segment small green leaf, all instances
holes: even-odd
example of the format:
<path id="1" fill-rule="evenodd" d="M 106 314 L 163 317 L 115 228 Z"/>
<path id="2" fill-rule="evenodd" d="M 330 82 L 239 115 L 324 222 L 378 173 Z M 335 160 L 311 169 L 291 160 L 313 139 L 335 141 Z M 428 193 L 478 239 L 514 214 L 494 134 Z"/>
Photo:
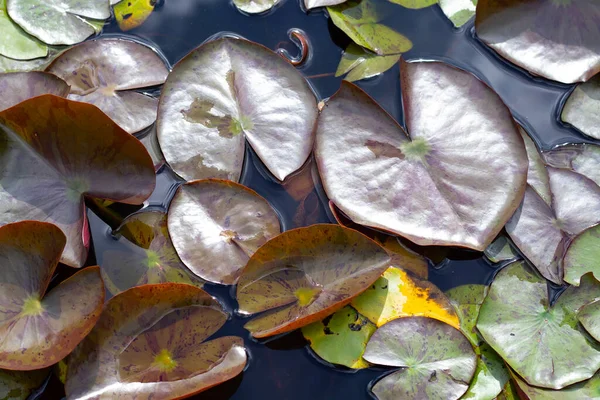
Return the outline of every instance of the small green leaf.
<path id="1" fill-rule="evenodd" d="M 367 51 L 352 42 L 346 49 L 343 54 L 336 72 L 336 77 L 346 74 L 345 80 L 353 82 L 359 80 L 375 76 L 386 71 L 394 66 L 400 60 L 400 55 L 380 56 Z"/>
<path id="2" fill-rule="evenodd" d="M 2 38 L 0 41 L 0 54 L 7 57 L 18 60 L 29 60 L 37 58 L 44 57 L 48 54 L 48 48 L 33 37 L 28 34 L 12 21 L 8 15 L 6 7 L 6 0 L 0 0 L 0 31 Z"/>
<path id="3" fill-rule="evenodd" d="M 460 27 L 467 23 L 475 14 L 477 0 L 440 0 L 439 3 L 441 8 L 445 15 L 449 18 L 456 28 Z"/>
<path id="4" fill-rule="evenodd" d="M 581 277 L 587 273 L 592 272 L 596 278 L 600 278 L 600 224 L 586 230 L 576 237 L 571 244 L 566 253 L 564 260 L 564 280 L 572 285 L 579 286 Z"/>
<path id="5" fill-rule="evenodd" d="M 406 8 L 415 9 L 420 9 L 428 7 L 438 3 L 438 0 L 387 0 L 392 3 L 400 5 Z"/>

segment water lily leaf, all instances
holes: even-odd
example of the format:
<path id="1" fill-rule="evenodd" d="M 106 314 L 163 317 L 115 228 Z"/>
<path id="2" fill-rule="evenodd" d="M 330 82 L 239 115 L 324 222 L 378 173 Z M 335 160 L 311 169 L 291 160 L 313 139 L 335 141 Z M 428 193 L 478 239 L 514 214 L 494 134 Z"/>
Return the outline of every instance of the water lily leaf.
<path id="1" fill-rule="evenodd" d="M 428 7 L 438 3 L 438 0 L 387 0 L 392 3 L 400 5 L 406 8 L 415 9 L 420 9 Z"/>
<path id="2" fill-rule="evenodd" d="M 588 81 L 577 86 L 567 100 L 561 114 L 561 119 L 566 122 L 572 125 L 588 136 L 596 139 L 600 139 L 600 76 L 596 75 Z"/>
<path id="3" fill-rule="evenodd" d="M 156 4 L 156 0 L 129 0 L 127 1 L 123 0 L 115 4 L 113 8 L 116 19 L 120 29 L 123 31 L 128 31 L 137 27 L 141 26 L 152 13 Z"/>
<path id="4" fill-rule="evenodd" d="M 62 53 L 46 70 L 64 79 L 71 87 L 69 99 L 85 102 L 96 105 L 110 117 L 123 129 L 130 133 L 135 133 L 152 125 L 156 119 L 158 100 L 133 90 L 162 84 L 168 75 L 168 71 L 162 59 L 150 48 L 133 41 L 117 39 L 100 39 L 83 43 L 73 47 Z"/>
<path id="5" fill-rule="evenodd" d="M 408 38 L 385 25 L 379 23 L 383 18 L 380 11 L 376 8 L 377 3 L 370 0 L 350 0 L 338 5 L 328 7 L 329 14 L 334 24 L 343 31 L 358 45 L 366 48 L 374 52 L 378 55 L 387 55 L 404 53 L 412 48 L 412 43 Z"/>
<path id="6" fill-rule="evenodd" d="M 108 1 L 86 0 L 67 0 L 59 3 L 42 0 L 8 0 L 7 8 L 10 18 L 28 33 L 36 37 L 43 42 L 52 45 L 71 45 L 81 42 L 95 33 L 96 29 L 90 20 L 104 20 L 111 17 Z"/>
<path id="7" fill-rule="evenodd" d="M 29 60 L 41 57 L 45 57 L 48 53 L 48 49 L 45 45 L 26 33 L 16 24 L 9 18 L 6 6 L 6 0 L 0 0 L 0 33 L 2 31 L 3 39 L 0 43 L 0 55 L 20 60 Z"/>
<path id="8" fill-rule="evenodd" d="M 527 158 L 523 144 L 508 110 L 497 95 L 471 74 L 437 62 L 401 64 L 406 121 L 411 137 L 372 99 L 356 86 L 342 81 L 341 88 L 329 101 L 319 117 L 315 153 L 324 188 L 330 200 L 356 223 L 398 234 L 420 245 L 454 245 L 482 251 L 490 244 L 521 202 L 526 180 Z M 473 118 L 481 122 L 475 124 L 464 120 L 462 110 L 469 110 L 469 121 Z"/>
<path id="9" fill-rule="evenodd" d="M 346 2 L 348 0 L 304 0 L 304 4 L 307 10 L 318 7 L 332 6 Z"/>
<path id="10" fill-rule="evenodd" d="M 47 289 L 66 242 L 66 238 L 59 228 L 51 224 L 33 221 L 25 221 L 6 225 L 0 228 L 0 256 L 2 267 L 0 274 L 0 335 L 3 339 L 0 343 L 0 368 L 15 370 L 31 370 L 45 368 L 57 362 L 69 354 L 90 331 L 100 316 L 104 300 L 104 288 L 98 267 L 85 268 L 46 293 Z"/>
<path id="11" fill-rule="evenodd" d="M 59 48 L 49 47 L 47 56 L 43 58 L 39 58 L 28 60 L 18 60 L 0 55 L 0 73 L 17 72 L 42 71 L 47 67 L 60 52 Z"/>
<path id="12" fill-rule="evenodd" d="M 278 4 L 281 0 L 233 0 L 235 6 L 240 10 L 246 13 L 252 14 L 256 14 L 268 11 Z"/>
<path id="13" fill-rule="evenodd" d="M 231 336 L 222 337 L 205 341 L 225 324 L 227 316 L 216 300 L 200 289 L 191 285 L 175 283 L 166 283 L 157 285 L 144 285 L 130 289 L 115 296 L 107 303 L 101 317 L 91 333 L 75 350 L 69 358 L 66 388 L 67 398 L 82 398 L 91 397 L 128 399 L 183 398 L 210 388 L 234 377 L 241 373 L 247 360 L 242 338 Z"/>
<path id="14" fill-rule="evenodd" d="M 69 86 L 61 79 L 52 74 L 34 71 L 32 72 L 18 72 L 14 73 L 0 74 L 0 91 L 2 95 L 0 98 L 0 111 L 5 110 L 25 100 L 44 94 L 52 94 L 62 97 L 66 97 L 69 92 Z"/>
<path id="15" fill-rule="evenodd" d="M 338 66 L 335 76 L 337 77 L 348 74 L 344 79 L 351 82 L 375 76 L 386 71 L 394 66 L 400 60 L 400 55 L 380 56 L 369 52 L 352 42 L 345 50 Z"/>
<path id="16" fill-rule="evenodd" d="M 155 125 L 151 129 L 142 136 L 136 136 L 144 146 L 148 152 L 151 157 L 154 164 L 155 171 L 159 171 L 163 166 L 166 162 L 162 153 L 158 140 Z"/>
<path id="17" fill-rule="evenodd" d="M 566 1 L 478 0 L 475 26 L 478 37 L 503 57 L 536 75 L 568 84 L 589 79 L 600 70 L 600 44 L 596 39 L 600 34 L 600 4 L 594 0 Z"/>
<path id="18" fill-rule="evenodd" d="M 600 319 L 598 318 L 600 314 L 600 301 L 596 300 L 586 305 L 580 310 L 578 314 L 578 318 L 581 323 L 588 333 L 598 341 L 600 338 Z"/>
<path id="19" fill-rule="evenodd" d="M 48 377 L 50 370 L 46 368 L 32 371 L 20 371 L 0 370 L 0 399 L 5 400 L 27 400 L 36 390 L 40 389 Z"/>
<path id="20" fill-rule="evenodd" d="M 240 39 L 225 38 L 212 41 L 198 47 L 176 65 L 165 83 L 160 101 L 157 126 L 158 138 L 166 160 L 176 173 L 187 180 L 210 178 L 220 178 L 238 181 L 241 173 L 246 139 L 269 170 L 277 179 L 282 180 L 302 166 L 312 150 L 317 112 L 316 99 L 307 82 L 291 64 L 272 51 L 255 43 Z"/>
<path id="21" fill-rule="evenodd" d="M 84 196 L 96 197 L 128 204 L 140 204 L 152 193 L 155 183 L 155 174 L 151 159 L 140 142 L 122 130 L 97 108 L 91 105 L 72 101 L 51 95 L 44 95 L 26 101 L 0 113 L 0 141 L 3 150 L 0 157 L 0 225 L 25 219 L 32 219 L 51 222 L 60 227 L 67 237 L 67 245 L 60 261 L 72 267 L 82 267 L 88 254 L 89 236 L 84 205 Z"/>
<path id="22" fill-rule="evenodd" d="M 592 399 L 597 399 L 600 395 L 600 373 L 597 373 L 591 378 L 585 381 L 567 387 L 561 390 L 554 390 L 530 386 L 517 375 L 513 373 L 513 379 L 517 384 L 520 390 L 531 400 L 569 400 Z"/>
<path id="23" fill-rule="evenodd" d="M 566 252 L 564 259 L 564 280 L 568 283 L 579 287 L 581 277 L 591 271 L 598 280 L 600 277 L 600 224 L 593 227 L 584 231 L 573 240 Z"/>
<path id="24" fill-rule="evenodd" d="M 128 216 L 113 234 L 121 236 L 120 241 L 127 251 L 115 250 L 104 251 L 101 269 L 103 279 L 110 293 L 114 295 L 133 287 L 142 285 L 168 282 L 185 283 L 202 287 L 203 281 L 192 273 L 181 261 L 177 255 L 167 231 L 167 217 L 165 213 L 158 211 L 145 211 Z"/>
<path id="25" fill-rule="evenodd" d="M 380 328 L 372 335 L 363 358 L 372 363 L 401 368 L 376 382 L 372 390 L 379 400 L 422 399 L 459 399 L 466 391 L 476 369 L 476 356 L 467 338 L 458 330 L 437 320 L 424 317 L 408 317 L 393 320 Z"/>
<path id="26" fill-rule="evenodd" d="M 461 27 L 465 24 L 475 15 L 477 0 L 439 0 L 439 4 L 441 8 L 444 13 L 457 28 Z"/>
<path id="27" fill-rule="evenodd" d="M 592 341 L 578 324 L 576 315 L 579 308 L 600 296 L 600 284 L 591 277 L 585 278 L 579 288 L 572 286 L 566 289 L 552 307 L 549 303 L 546 281 L 531 270 L 522 262 L 514 262 L 499 272 L 492 284 L 480 311 L 477 328 L 487 343 L 520 375 L 531 385 L 554 389 L 560 389 L 568 385 L 590 378 L 600 367 L 600 344 Z"/>
<path id="28" fill-rule="evenodd" d="M 354 369 L 359 369 L 368 368 L 369 364 L 362 358 L 364 352 L 368 341 L 377 328 L 374 324 L 349 305 L 332 314 L 321 321 L 315 322 L 302 328 L 302 332 L 305 338 L 310 342 L 310 346 L 318 356 L 330 363 L 341 365 Z"/>
<path id="29" fill-rule="evenodd" d="M 168 229 L 175 248 L 182 261 L 197 275 L 210 282 L 230 285 L 236 282 L 242 269 L 258 248 L 280 233 L 280 225 L 278 217 L 267 201 L 252 190 L 234 182 L 211 179 L 191 182 L 180 186 L 171 203 L 168 214 Z"/>
<path id="30" fill-rule="evenodd" d="M 480 308 L 485 298 L 487 291 L 487 286 L 478 284 L 468 284 L 453 288 L 446 292 L 448 298 L 455 309 L 460 321 L 460 328 L 476 349 L 482 340 L 475 327 L 479 313 Z"/>
<path id="31" fill-rule="evenodd" d="M 379 327 L 397 318 L 411 316 L 424 316 L 437 319 L 457 328 L 460 326 L 458 317 L 453 307 L 448 299 L 439 288 L 429 282 L 412 277 L 400 268 L 389 267 L 377 281 L 363 293 L 351 301 L 351 305 Z"/>
<path id="32" fill-rule="evenodd" d="M 553 150 L 543 153 L 544 161 L 549 165 L 556 168 L 560 168 L 569 169 L 590 179 L 600 186 L 600 146 L 589 144 L 575 144 L 562 146 Z"/>
<path id="33" fill-rule="evenodd" d="M 272 239 L 256 251 L 242 272 L 237 287 L 237 297 L 240 313 L 252 314 L 270 310 L 249 321 L 245 326 L 255 338 L 265 337 L 287 332 L 320 320 L 340 309 L 375 282 L 388 266 L 390 259 L 384 250 L 374 242 L 358 232 L 336 225 L 321 224 L 287 231 Z"/>
<path id="34" fill-rule="evenodd" d="M 550 205 L 552 202 L 552 194 L 550 189 L 550 185 L 548 173 L 546 170 L 546 165 L 537 147 L 533 141 L 523 128 L 519 126 L 519 130 L 524 142 L 529 162 L 527 180 L 528 185 L 535 190 L 535 191 L 546 204 Z"/>
<path id="35" fill-rule="evenodd" d="M 484 250 L 484 254 L 488 260 L 489 260 L 493 263 L 498 263 L 504 261 L 514 260 L 520 257 L 518 253 L 514 250 L 512 245 L 509 240 L 506 236 L 501 235 L 491 244 Z"/>

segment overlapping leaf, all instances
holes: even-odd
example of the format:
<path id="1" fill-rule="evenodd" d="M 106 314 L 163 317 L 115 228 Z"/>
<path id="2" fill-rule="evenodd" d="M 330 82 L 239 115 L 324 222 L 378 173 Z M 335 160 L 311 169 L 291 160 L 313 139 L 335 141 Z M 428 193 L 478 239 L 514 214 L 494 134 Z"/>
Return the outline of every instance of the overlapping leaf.
<path id="1" fill-rule="evenodd" d="M 544 161 L 551 166 L 557 168 L 569 169 L 590 179 L 600 186 L 600 146 L 591 144 L 574 144 L 572 145 L 565 145 L 543 153 Z"/>
<path id="2" fill-rule="evenodd" d="M 484 251 L 485 257 L 493 263 L 498 263 L 504 261 L 514 260 L 519 258 L 519 254 L 515 250 L 509 240 L 506 236 L 501 235 L 494 240 Z"/>
<path id="3" fill-rule="evenodd" d="M 0 111 L 3 111 L 27 99 L 46 94 L 51 94 L 62 97 L 66 97 L 69 92 L 69 86 L 61 79 L 52 74 L 34 71 L 32 72 L 21 72 L 0 74 L 0 92 L 2 95 L 0 98 Z"/>
<path id="4" fill-rule="evenodd" d="M 129 204 L 140 204 L 151 194 L 155 184 L 155 176 L 152 161 L 141 143 L 116 125 L 104 114 L 94 106 L 49 95 L 44 95 L 26 101 L 0 113 L 0 141 L 3 150 L 0 157 L 0 225 L 25 219 L 32 219 L 51 222 L 60 227 L 67 237 L 67 244 L 60 262 L 75 267 L 81 267 L 86 259 L 89 245 L 89 235 L 84 205 L 84 196 L 96 197 Z"/>
<path id="5" fill-rule="evenodd" d="M 236 282 L 242 269 L 259 247 L 280 233 L 280 225 L 277 215 L 266 200 L 250 189 L 230 181 L 216 180 L 211 179 L 191 182 L 181 186 L 172 200 L 168 214 L 168 228 L 175 248 L 182 261 L 197 275 L 208 281 L 230 285 Z"/>
<path id="6" fill-rule="evenodd" d="M 345 49 L 335 74 L 336 78 L 337 77 L 347 74 L 344 79 L 351 82 L 375 76 L 386 71 L 394 66 L 400 60 L 400 55 L 379 56 L 373 53 L 368 52 L 358 45 L 352 43 Z"/>
<path id="7" fill-rule="evenodd" d="M 406 121 L 411 137 L 380 107 L 360 89 L 345 81 L 320 114 L 315 151 L 324 188 L 330 200 L 356 223 L 396 233 L 420 245 L 455 245 L 483 251 L 491 242 L 521 202 L 526 180 L 527 158 L 523 144 L 508 110 L 497 95 L 471 74 L 440 63 L 421 63 L 402 64 L 402 82 Z"/>
<path id="8" fill-rule="evenodd" d="M 372 285 L 389 265 L 390 258 L 383 249 L 370 239 L 356 231 L 336 225 L 321 224 L 285 232 L 269 241 L 255 252 L 242 272 L 237 287 L 237 296 L 240 312 L 250 314 L 265 312 L 247 323 L 245 327 L 255 337 L 265 337 L 290 331 L 320 320 L 345 306 L 355 297 Z"/>
<path id="9" fill-rule="evenodd" d="M 569 123 L 585 134 L 596 139 L 600 139 L 600 75 L 597 75 L 588 81 L 577 86 L 567 100 L 561 114 L 561 119 L 565 122 Z"/>
<path id="10" fill-rule="evenodd" d="M 307 82 L 293 66 L 277 54 L 257 44 L 241 39 L 224 38 L 212 41 L 197 48 L 176 65 L 165 83 L 160 101 L 157 126 L 158 138 L 166 160 L 176 173 L 187 180 L 210 178 L 221 178 L 238 181 L 241 173 L 246 139 L 269 170 L 277 179 L 282 180 L 302 166 L 312 150 L 315 123 L 317 115 L 316 100 Z"/>
<path id="11" fill-rule="evenodd" d="M 0 368 L 15 370 L 33 370 L 48 367 L 67 356 L 90 331 L 100 316 L 104 300 L 104 288 L 98 267 L 86 268 L 61 283 L 47 294 L 46 292 L 66 242 L 66 238 L 59 228 L 51 224 L 33 221 L 26 221 L 6 225 L 0 228 L 0 310 Z"/>
<path id="12" fill-rule="evenodd" d="M 0 399 L 5 400 L 25 400 L 30 399 L 32 394 L 41 388 L 51 372 L 49 368 L 32 371 L 20 371 L 0 370 Z"/>
<path id="13" fill-rule="evenodd" d="M 564 280 L 568 283 L 579 286 L 581 277 L 591 271 L 598 280 L 600 277 L 600 225 L 597 225 L 584 231 L 573 240 L 565 254 L 564 263 Z"/>
<path id="14" fill-rule="evenodd" d="M 234 377 L 241 373 L 247 360 L 242 338 L 229 336 L 206 340 L 220 329 L 227 320 L 227 315 L 216 301 L 201 289 L 185 284 L 167 283 L 159 285 L 144 285 L 127 290 L 112 298 L 107 304 L 97 324 L 91 333 L 75 350 L 69 358 L 66 391 L 68 398 L 94 397 L 128 399 L 183 398 L 210 388 Z"/>
<path id="15" fill-rule="evenodd" d="M 572 385 L 560 390 L 555 390 L 537 387 L 529 385 L 514 373 L 513 378 L 522 392 L 526 395 L 529 400 L 569 400 L 596 399 L 600 394 L 600 373 L 597 373 L 591 378 L 583 382 Z"/>
<path id="16" fill-rule="evenodd" d="M 133 90 L 161 84 L 165 81 L 168 71 L 162 59 L 150 48 L 133 41 L 118 39 L 98 39 L 80 44 L 69 49 L 56 58 L 46 70 L 66 80 L 71 87 L 69 99 L 86 102 L 97 106 L 116 122 L 120 127 L 130 133 L 135 133 L 153 124 L 156 119 L 158 100 Z"/>
<path id="17" fill-rule="evenodd" d="M 252 14 L 256 14 L 268 11 L 277 5 L 281 0 L 233 0 L 235 6 L 240 10 L 247 13 Z"/>
<path id="18" fill-rule="evenodd" d="M 564 1 L 484 0 L 478 0 L 476 15 L 476 32 L 482 40 L 503 57 L 527 70 L 533 74 L 564 83 L 572 83 L 589 79 L 600 70 L 600 43 L 597 39 L 600 35 L 600 4 L 595 0 Z"/>
<path id="19" fill-rule="evenodd" d="M 582 325 L 590 335 L 596 339 L 596 340 L 600 340 L 600 300 L 596 300 L 588 304 L 587 304 L 580 309 L 578 313 L 578 318 Z"/>
<path id="20" fill-rule="evenodd" d="M 438 0 L 387 0 L 392 3 L 400 5 L 406 8 L 415 9 L 419 9 L 428 7 L 438 3 Z"/>
<path id="21" fill-rule="evenodd" d="M 439 0 L 440 7 L 444 13 L 457 28 L 461 27 L 465 24 L 475 15 L 477 0 Z"/>
<path id="22" fill-rule="evenodd" d="M 0 41 L 0 55 L 14 59 L 21 60 L 29 60 L 37 58 L 44 57 L 48 54 L 48 49 L 45 45 L 26 33 L 16 24 L 9 18 L 6 6 L 6 0 L 0 0 L 0 31 L 2 34 L 2 41 Z"/>

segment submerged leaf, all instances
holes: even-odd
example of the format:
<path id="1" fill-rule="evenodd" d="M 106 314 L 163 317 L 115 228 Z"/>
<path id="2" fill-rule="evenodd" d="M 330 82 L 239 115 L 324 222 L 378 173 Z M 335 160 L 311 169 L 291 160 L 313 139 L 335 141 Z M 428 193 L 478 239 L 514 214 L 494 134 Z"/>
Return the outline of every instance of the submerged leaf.
<path id="1" fill-rule="evenodd" d="M 233 0 L 235 6 L 240 10 L 247 13 L 252 14 L 256 14 L 268 11 L 278 4 L 281 0 Z"/>
<path id="2" fill-rule="evenodd" d="M 596 75 L 588 81 L 577 86 L 567 100 L 561 114 L 561 119 L 565 122 L 569 123 L 585 134 L 596 139 L 600 139 L 600 75 Z"/>
<path id="3" fill-rule="evenodd" d="M 37 58 L 44 57 L 48 54 L 48 47 L 38 41 L 29 35 L 10 19 L 6 7 L 6 0 L 0 0 L 0 31 L 2 34 L 2 39 L 0 42 L 0 55 L 14 59 L 21 60 L 29 60 Z"/>
<path id="4" fill-rule="evenodd" d="M 566 252 L 564 259 L 564 280 L 568 283 L 579 287 L 581 277 L 590 271 L 596 279 L 600 280 L 600 225 L 597 225 L 584 231 L 573 240 Z"/>
<path id="5" fill-rule="evenodd" d="M 123 0 L 116 3 L 113 8 L 116 19 L 120 29 L 123 31 L 127 31 L 136 28 L 143 24 L 152 13 L 156 4 L 156 0 Z"/>
<path id="6" fill-rule="evenodd" d="M 566 289 L 552 307 L 549 303 L 547 285 L 544 279 L 528 269 L 524 262 L 516 262 L 506 267 L 498 273 L 480 310 L 477 328 L 487 343 L 521 376 L 531 385 L 554 389 L 559 389 L 571 384 L 590 378 L 600 367 L 600 345 L 592 341 L 578 324 L 576 313 L 582 306 L 600 296 L 600 284 L 591 277 L 584 278 L 581 287 L 577 288 L 572 286 Z"/>
<path id="7" fill-rule="evenodd" d="M 51 222 L 60 227 L 67 237 L 67 245 L 60 261 L 72 267 L 82 267 L 87 256 L 89 244 L 89 235 L 85 213 L 84 196 L 96 197 L 128 204 L 140 204 L 152 193 L 155 183 L 155 175 L 152 161 L 141 143 L 121 129 L 96 107 L 50 95 L 44 95 L 26 101 L 0 113 L 0 172 L 0 225 L 25 219 L 32 219 Z"/>
<path id="8" fill-rule="evenodd" d="M 237 298 L 241 313 L 250 314 L 268 311 L 249 321 L 245 326 L 253 336 L 259 338 L 287 332 L 320 320 L 340 309 L 375 282 L 389 264 L 390 259 L 384 250 L 374 242 L 358 232 L 336 225 L 321 224 L 285 232 L 269 241 L 255 252 L 242 272 L 237 287 Z"/>
<path id="9" fill-rule="evenodd" d="M 220 178 L 238 181 L 241 173 L 246 139 L 269 170 L 277 179 L 282 180 L 302 166 L 312 150 L 317 112 L 316 99 L 307 82 L 293 66 L 277 54 L 258 44 L 240 39 L 225 38 L 212 41 L 198 47 L 176 65 L 165 83 L 160 100 L 157 126 L 158 138 L 166 160 L 176 173 L 187 180 L 210 178 Z"/>
<path id="10" fill-rule="evenodd" d="M 439 0 L 440 7 L 444 13 L 451 21 L 457 28 L 461 27 L 465 24 L 475 15 L 477 0 Z"/>
<path id="11" fill-rule="evenodd" d="M 371 363 L 401 368 L 376 382 L 372 390 L 379 400 L 440 399 L 457 400 L 465 393 L 476 369 L 476 356 L 467 338 L 458 330 L 437 320 L 424 317 L 407 317 L 394 320 L 379 328 L 372 336 L 363 357 Z"/>
<path id="12" fill-rule="evenodd" d="M 26 371 L 20 371 L 0 370 L 0 399 L 5 400 L 27 400 L 33 397 L 32 395 L 36 390 L 40 389 L 50 374 L 50 369 L 40 369 L 42 370 Z"/>
<path id="13" fill-rule="evenodd" d="M 66 238 L 59 228 L 51 224 L 33 221 L 24 221 L 0 227 L 0 257 L 2 268 L 0 272 L 0 362 L 0 368 L 15 370 L 33 370 L 48 367 L 66 357 L 90 331 L 100 316 L 104 300 L 104 288 L 98 266 L 84 269 L 62 282 L 48 293 L 46 292 L 66 242 Z"/>
<path id="14" fill-rule="evenodd" d="M 525 1 L 521 0 L 478 0 L 475 27 L 479 38 L 503 57 L 536 75 L 568 84 L 589 79 L 600 70 L 600 43 L 597 39 L 600 35 L 600 4 L 595 0 L 546 0 Z"/>
<path id="15" fill-rule="evenodd" d="M 348 74 L 344 79 L 351 82 L 375 76 L 386 71 L 394 66 L 400 60 L 400 55 L 380 56 L 369 52 L 352 42 L 345 50 L 338 66 L 335 76 L 337 77 Z"/>
<path id="16" fill-rule="evenodd" d="M 358 87 L 345 82 L 320 114 L 316 140 L 315 153 L 324 188 L 330 200 L 356 223 L 395 233 L 421 245 L 455 245 L 483 251 L 491 242 L 521 202 L 526 180 L 527 159 L 523 144 L 508 110 L 497 95 L 471 74 L 441 63 L 421 62 L 402 65 L 402 84 L 409 137 L 390 116 Z"/>
<path id="17" fill-rule="evenodd" d="M 157 398 L 183 398 L 210 388 L 234 377 L 241 373 L 247 360 L 242 338 L 229 336 L 206 340 L 218 331 L 226 322 L 227 316 L 217 301 L 200 289 L 187 284 L 168 283 L 157 285 L 146 285 L 133 288 L 119 294 L 108 302 L 98 322 L 90 334 L 69 357 L 66 390 L 67 398 L 87 398 L 92 397 L 146 400 Z"/>
<path id="18" fill-rule="evenodd" d="M 109 116 L 123 129 L 130 133 L 135 133 L 153 124 L 156 119 L 158 100 L 133 90 L 161 84 L 165 81 L 168 71 L 162 59 L 150 48 L 133 41 L 118 39 L 99 39 L 86 42 L 73 47 L 62 53 L 46 70 L 64 79 L 71 87 L 69 99 L 94 104 Z"/>
<path id="19" fill-rule="evenodd" d="M 88 0 L 82 0 L 61 2 L 41 0 L 8 0 L 8 12 L 10 17 L 27 32 L 48 44 L 57 45 L 72 45 L 80 42 L 97 32 L 92 20 L 104 20 L 110 18 L 110 10 L 108 1 Z"/>
<path id="20" fill-rule="evenodd" d="M 51 94 L 62 97 L 66 97 L 69 92 L 69 87 L 66 82 L 52 74 L 48 73 L 34 71 L 32 72 L 21 72 L 0 74 L 0 93 L 3 93 L 0 97 L 0 111 L 3 111 L 25 100 L 45 94 Z"/>
<path id="21" fill-rule="evenodd" d="M 503 235 L 501 235 L 491 244 L 483 251 L 487 259 L 494 263 L 498 263 L 504 261 L 514 260 L 519 258 L 519 254 L 514 250 L 512 245 L 507 237 Z"/>

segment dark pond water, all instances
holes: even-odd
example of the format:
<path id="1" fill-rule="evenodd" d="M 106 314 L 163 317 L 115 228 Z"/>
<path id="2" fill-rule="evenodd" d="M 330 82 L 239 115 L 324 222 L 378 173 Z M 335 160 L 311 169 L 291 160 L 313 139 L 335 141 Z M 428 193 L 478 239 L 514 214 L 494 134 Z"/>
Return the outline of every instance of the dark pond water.
<path id="1" fill-rule="evenodd" d="M 197 46 L 216 34 L 234 33 L 273 49 L 284 48 L 295 54 L 299 51 L 287 36 L 291 27 L 306 31 L 311 44 L 311 58 L 299 69 L 310 80 L 320 100 L 331 96 L 339 87 L 341 79 L 333 77 L 343 49 L 350 42 L 328 19 L 323 11 L 305 13 L 300 6 L 300 0 L 287 0 L 265 16 L 245 16 L 226 0 L 166 0 L 159 3 L 156 10 L 144 24 L 126 35 L 153 45 L 172 65 Z M 404 56 L 408 59 L 429 59 L 444 60 L 472 72 L 498 92 L 520 123 L 524 125 L 544 150 L 563 143 L 585 141 L 583 136 L 559 122 L 558 115 L 561 106 L 572 87 L 548 82 L 531 76 L 501 60 L 474 36 L 472 22 L 460 30 L 455 30 L 437 6 L 421 10 L 408 10 L 381 0 L 382 5 L 390 10 L 384 23 L 410 38 L 415 47 Z M 195 397 L 199 399 L 299 399 L 369 399 L 368 385 L 385 371 L 379 368 L 355 372 L 324 365 L 311 354 L 299 331 L 262 343 L 252 340 L 242 326 L 245 320 L 232 313 L 232 318 L 217 335 L 237 335 L 244 337 L 250 358 L 247 370 L 236 379 Z M 479 253 L 456 250 L 435 267 L 431 262 L 430 279 L 443 290 L 465 283 L 489 283 L 499 266 L 490 265 Z M 242 182 L 264 196 L 281 215 L 284 229 L 295 228 L 293 217 L 299 205 L 269 174 L 252 151 L 248 149 Z M 376 78 L 357 83 L 399 121 L 403 120 L 398 66 Z M 88 263 L 102 262 L 102 252 L 119 245 L 111 235 L 111 228 L 94 214 L 89 212 L 94 249 Z M 163 168 L 158 175 L 158 187 L 146 206 L 165 210 L 179 182 L 169 168 Z M 221 301 L 231 312 L 237 307 L 229 288 L 208 285 L 207 290 Z M 321 196 L 317 215 L 320 222 L 334 222 L 326 206 L 326 199 Z M 64 395 L 60 385 L 52 381 L 43 397 L 51 399 L 60 398 Z M 105 28 L 103 35 L 122 35 L 115 23 Z"/>

